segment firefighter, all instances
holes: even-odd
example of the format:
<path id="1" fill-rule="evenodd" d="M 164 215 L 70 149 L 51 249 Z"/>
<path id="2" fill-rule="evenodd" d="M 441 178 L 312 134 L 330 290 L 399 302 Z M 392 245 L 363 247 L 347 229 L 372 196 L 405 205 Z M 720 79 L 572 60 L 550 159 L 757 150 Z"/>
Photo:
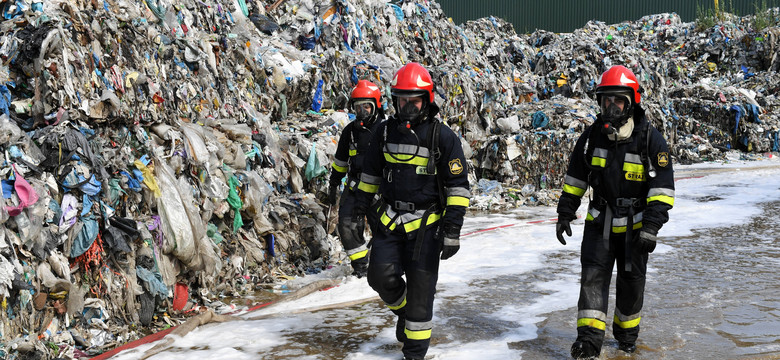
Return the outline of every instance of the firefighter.
<path id="1" fill-rule="evenodd" d="M 576 359 L 596 358 L 600 354 L 606 327 L 609 289 L 613 265 L 617 261 L 616 301 L 612 329 L 620 350 L 629 353 L 635 352 L 643 302 L 648 254 L 655 249 L 658 230 L 668 221 L 668 212 L 674 204 L 674 186 L 672 165 L 667 144 L 660 132 L 650 125 L 641 106 L 640 86 L 634 74 L 624 66 L 613 66 L 603 73 L 595 91 L 601 110 L 594 124 L 585 130 L 575 145 L 564 181 L 564 187 L 557 207 L 558 217 L 556 235 L 561 244 L 566 244 L 562 233 L 571 236 L 570 222 L 576 218 L 575 214 L 588 187 L 593 188 L 585 221 L 581 252 L 581 285 L 578 305 L 577 328 L 578 336 L 571 348 L 571 355 Z"/>
<path id="2" fill-rule="evenodd" d="M 381 95 L 380 88 L 372 82 L 365 80 L 360 80 L 351 93 L 349 104 L 350 111 L 355 114 L 355 120 L 351 122 L 343 129 L 334 158 L 329 186 L 328 201 L 331 206 L 336 205 L 338 191 L 343 179 L 347 174 L 347 179 L 339 206 L 339 218 L 337 228 L 340 240 L 350 260 L 354 275 L 360 278 L 366 276 L 368 268 L 368 245 L 364 235 L 364 222 L 354 227 L 350 227 L 355 204 L 355 194 L 364 162 L 365 155 L 371 140 L 379 125 L 384 119 L 384 114 L 381 107 Z M 372 223 L 371 217 L 368 223 Z"/>
<path id="3" fill-rule="evenodd" d="M 434 102 L 433 82 L 428 71 L 420 64 L 412 62 L 401 67 L 395 74 L 391 84 L 392 99 L 396 114 L 381 125 L 369 149 L 358 187 L 358 199 L 353 226 L 360 222 L 372 194 L 381 193 L 382 204 L 378 207 L 379 230 L 374 234 L 367 281 L 397 318 L 396 339 L 404 344 L 402 349 L 405 359 L 423 359 L 429 347 L 432 328 L 433 304 L 440 260 L 447 260 L 459 250 L 459 237 L 464 215 L 469 204 L 470 194 L 465 160 L 459 137 L 436 117 L 440 109 Z"/>

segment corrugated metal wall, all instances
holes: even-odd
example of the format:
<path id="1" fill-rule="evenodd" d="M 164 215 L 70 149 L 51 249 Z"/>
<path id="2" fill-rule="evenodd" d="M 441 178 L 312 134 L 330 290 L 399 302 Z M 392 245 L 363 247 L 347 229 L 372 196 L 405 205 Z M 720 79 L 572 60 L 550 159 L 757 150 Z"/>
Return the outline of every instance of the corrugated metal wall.
<path id="1" fill-rule="evenodd" d="M 697 13 L 697 3 L 703 8 L 714 8 L 713 0 L 635 0 L 631 1 L 611 0 L 449 0 L 438 0 L 447 15 L 452 18 L 457 25 L 468 21 L 493 15 L 513 23 L 517 33 L 527 33 L 539 29 L 557 32 L 570 32 L 581 27 L 589 20 L 598 20 L 611 24 L 629 20 L 636 20 L 645 15 L 676 12 L 686 22 L 695 20 Z M 743 15 L 753 14 L 757 4 L 772 7 L 780 6 L 780 0 L 719 0 L 726 11 L 733 9 L 734 14 Z"/>

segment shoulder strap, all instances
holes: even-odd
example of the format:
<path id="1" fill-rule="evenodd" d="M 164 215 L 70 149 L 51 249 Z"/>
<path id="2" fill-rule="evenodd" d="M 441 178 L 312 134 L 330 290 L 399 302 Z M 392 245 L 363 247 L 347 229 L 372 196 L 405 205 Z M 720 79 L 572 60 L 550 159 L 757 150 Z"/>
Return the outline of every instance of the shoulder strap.
<path id="1" fill-rule="evenodd" d="M 592 125 L 586 129 L 584 135 L 586 139 L 583 149 L 583 158 L 587 166 L 590 167 L 590 160 L 588 159 L 589 153 L 592 158 L 593 151 L 594 141 L 591 141 L 594 134 L 594 126 Z"/>
<path id="2" fill-rule="evenodd" d="M 436 170 L 437 163 L 441 157 L 441 153 L 439 148 L 441 127 L 442 125 L 440 121 L 434 121 L 429 132 L 429 138 L 427 144 L 429 148 L 429 159 L 426 170 L 428 174 L 434 174 Z"/>
<path id="3" fill-rule="evenodd" d="M 355 127 L 354 124 L 351 128 L 350 126 L 350 148 L 353 148 L 357 149 L 357 141 L 355 137 Z"/>
<path id="4" fill-rule="evenodd" d="M 429 132 L 429 139 L 428 143 L 429 149 L 429 157 L 426 172 L 429 174 L 435 174 L 439 199 L 439 205 L 443 210 L 446 206 L 446 195 L 444 189 L 444 183 L 443 174 L 440 174 L 437 170 L 439 162 L 441 158 L 440 143 L 440 136 L 442 124 L 441 121 L 435 120 L 434 121 Z"/>
<path id="5" fill-rule="evenodd" d="M 647 119 L 640 134 L 639 149 L 640 156 L 643 166 L 647 169 L 647 173 L 650 178 L 655 177 L 655 170 L 652 163 L 649 159 L 650 145 L 650 139 L 651 125 Z"/>

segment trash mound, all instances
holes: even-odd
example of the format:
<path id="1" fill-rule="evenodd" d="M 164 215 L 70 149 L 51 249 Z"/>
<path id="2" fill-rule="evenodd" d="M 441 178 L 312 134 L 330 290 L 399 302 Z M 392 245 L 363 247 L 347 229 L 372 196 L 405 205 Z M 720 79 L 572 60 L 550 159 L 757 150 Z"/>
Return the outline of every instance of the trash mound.
<path id="1" fill-rule="evenodd" d="M 436 1 L 334 0 L 218 1 L 206 0 L 19 0 L 2 2 L 4 22 L 0 23 L 0 164 L 3 200 L 0 210 L 0 335 L 0 355 L 30 358 L 81 358 L 98 354 L 159 329 L 176 325 L 206 306 L 222 314 L 237 309 L 227 298 L 250 298 L 271 283 L 343 264 L 347 259 L 333 235 L 337 210 L 324 206 L 328 169 L 340 131 L 352 118 L 345 110 L 350 89 L 362 78 L 383 86 L 385 111 L 392 113 L 388 87 L 395 70 L 408 61 L 422 62 L 433 75 L 442 119 L 459 134 L 470 165 L 475 209 L 495 211 L 519 205 L 555 204 L 571 147 L 598 110 L 593 95 L 599 74 L 612 64 L 627 64 L 644 83 L 643 102 L 652 121 L 669 141 L 675 161 L 684 162 L 758 156 L 778 148 L 778 9 L 771 11 L 774 26 L 753 30 L 752 17 L 732 18 L 702 31 L 673 14 L 661 14 L 615 25 L 593 22 L 570 34 L 541 31 L 519 36 L 504 20 L 489 17 L 458 26 L 447 18 Z"/>

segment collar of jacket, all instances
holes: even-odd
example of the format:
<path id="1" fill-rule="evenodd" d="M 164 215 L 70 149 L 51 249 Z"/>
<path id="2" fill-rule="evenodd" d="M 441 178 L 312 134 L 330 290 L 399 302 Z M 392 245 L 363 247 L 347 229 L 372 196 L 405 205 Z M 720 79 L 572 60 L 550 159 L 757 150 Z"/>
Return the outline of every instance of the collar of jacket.
<path id="1" fill-rule="evenodd" d="M 623 143 L 631 141 L 634 137 L 638 135 L 637 132 L 643 128 L 644 124 L 647 120 L 645 116 L 645 111 L 639 104 L 635 105 L 634 114 L 632 118 L 634 122 L 634 127 L 632 133 L 630 137 L 624 140 L 621 140 L 617 143 Z M 601 129 L 603 122 L 602 118 L 600 113 L 596 115 L 596 121 L 591 125 L 593 129 Z M 601 135 L 605 138 L 607 138 L 606 135 Z M 607 141 L 612 141 L 614 140 L 607 139 Z"/>

